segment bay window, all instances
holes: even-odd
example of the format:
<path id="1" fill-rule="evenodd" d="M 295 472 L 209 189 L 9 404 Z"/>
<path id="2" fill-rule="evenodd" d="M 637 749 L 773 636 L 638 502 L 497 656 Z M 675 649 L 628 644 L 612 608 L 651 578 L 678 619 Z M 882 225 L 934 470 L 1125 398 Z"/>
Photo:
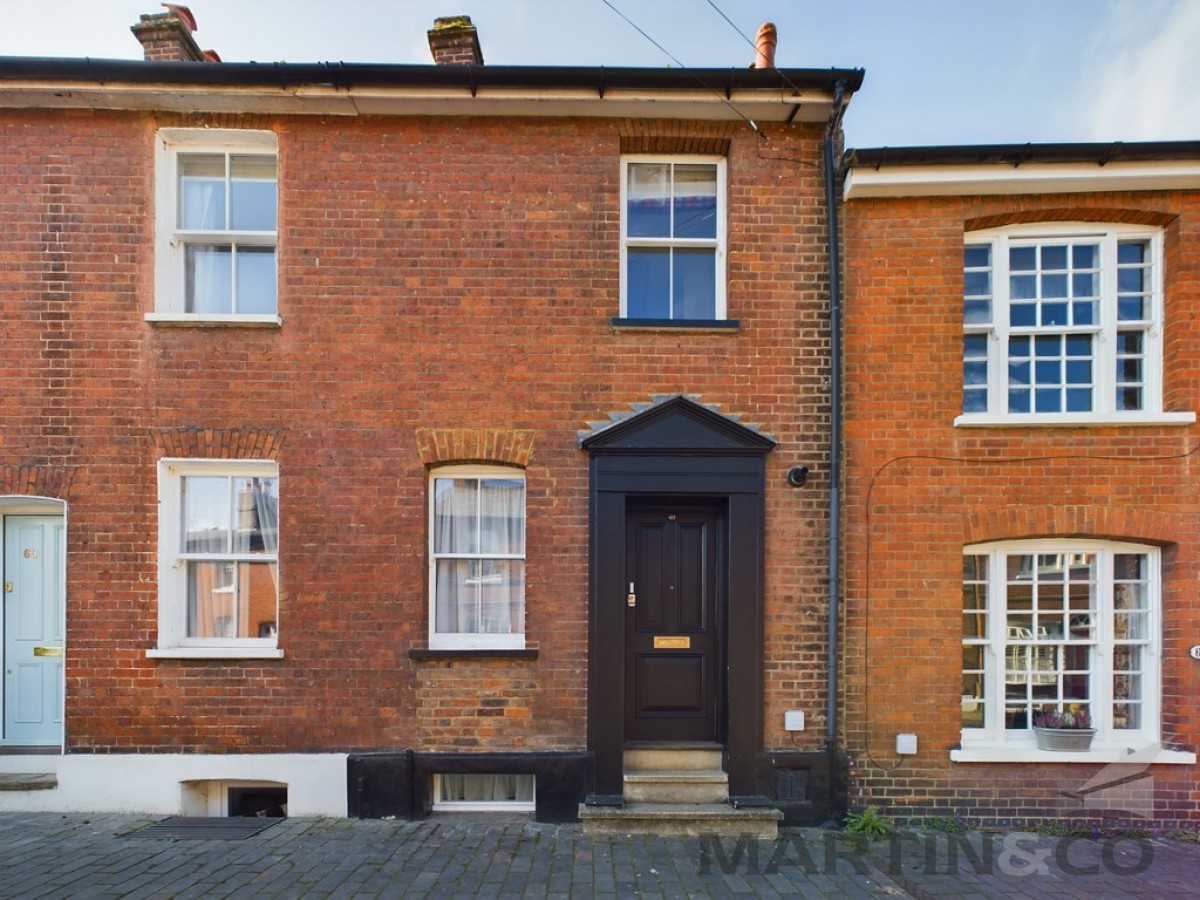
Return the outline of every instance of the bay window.
<path id="1" fill-rule="evenodd" d="M 1158 740 L 1160 603 L 1159 550 L 1150 546 L 1079 540 L 1041 540 L 968 547 L 963 556 L 962 701 L 962 745 L 1005 745 L 1032 750 L 1034 718 L 1049 712 L 1087 713 L 1096 731 L 1095 748 L 1148 746 Z"/>

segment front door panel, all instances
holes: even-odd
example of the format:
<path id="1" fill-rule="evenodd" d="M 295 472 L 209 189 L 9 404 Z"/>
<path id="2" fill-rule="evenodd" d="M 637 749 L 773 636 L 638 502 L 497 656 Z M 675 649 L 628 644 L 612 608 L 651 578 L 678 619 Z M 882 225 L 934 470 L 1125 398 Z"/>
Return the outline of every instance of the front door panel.
<path id="1" fill-rule="evenodd" d="M 626 608 L 626 741 L 715 741 L 717 737 L 717 706 L 719 698 L 719 625 L 718 621 L 719 561 L 718 513 L 710 509 L 699 510 L 682 508 L 631 509 L 627 517 L 627 581 L 632 587 L 633 605 Z"/>
<path id="2" fill-rule="evenodd" d="M 62 577 L 63 521 L 60 517 L 7 516 L 4 531 L 4 742 L 11 744 L 56 744 L 61 742 L 64 659 L 63 622 L 64 595 Z"/>

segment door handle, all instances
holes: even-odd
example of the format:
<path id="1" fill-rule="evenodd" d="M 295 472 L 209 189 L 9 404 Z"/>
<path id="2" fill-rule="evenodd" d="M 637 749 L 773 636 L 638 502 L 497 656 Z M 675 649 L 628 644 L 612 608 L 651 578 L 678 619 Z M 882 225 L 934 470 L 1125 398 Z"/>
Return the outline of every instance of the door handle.
<path id="1" fill-rule="evenodd" d="M 627 605 L 630 609 L 636 607 L 636 599 L 635 586 L 633 582 L 629 582 L 629 591 L 626 599 Z"/>

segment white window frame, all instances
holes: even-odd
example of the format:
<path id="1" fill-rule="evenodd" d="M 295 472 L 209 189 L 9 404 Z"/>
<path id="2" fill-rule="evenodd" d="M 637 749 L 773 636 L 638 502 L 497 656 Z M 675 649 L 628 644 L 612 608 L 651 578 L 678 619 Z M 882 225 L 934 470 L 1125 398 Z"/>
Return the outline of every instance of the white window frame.
<path id="1" fill-rule="evenodd" d="M 726 262 L 728 225 L 727 206 L 727 166 L 725 157 L 705 155 L 631 154 L 621 156 L 620 197 L 621 246 L 620 251 L 620 317 L 634 323 L 644 320 L 628 318 L 628 252 L 631 247 L 669 248 L 713 248 L 715 252 L 715 308 L 713 321 L 724 321 L 727 317 L 726 280 Z M 628 186 L 630 164 L 715 165 L 717 182 L 716 194 L 717 210 L 716 238 L 628 237 Z M 668 320 L 673 323 L 704 322 L 709 320 L 672 317 Z"/>
<path id="2" fill-rule="evenodd" d="M 196 638 L 187 636 L 187 568 L 181 552 L 183 520 L 182 479 L 189 476 L 279 477 L 278 465 L 273 461 L 256 460 L 193 459 L 164 458 L 158 463 L 158 545 L 158 647 L 147 652 L 151 658 L 282 658 L 284 654 L 279 646 L 278 635 L 261 638 Z M 277 588 L 275 622 L 279 621 L 279 592 Z M 261 554 L 256 554 L 255 561 L 265 561 Z M 278 553 L 274 562 L 278 567 Z"/>
<path id="3" fill-rule="evenodd" d="M 524 528 L 528 527 L 527 502 L 527 484 L 525 471 L 516 467 L 479 465 L 450 465 L 432 469 L 428 476 L 428 582 L 429 650 L 523 650 L 525 646 L 524 618 L 521 633 L 491 633 L 437 632 L 437 561 L 442 558 L 455 558 L 453 554 L 435 555 L 435 481 L 439 478 L 468 478 L 477 479 L 498 478 L 522 481 L 526 486 L 522 509 Z M 524 563 L 526 559 L 525 547 L 520 554 L 471 554 L 461 558 L 472 558 L 518 560 Z M 527 603 L 527 597 L 523 597 L 523 602 Z"/>
<path id="4" fill-rule="evenodd" d="M 1152 750 L 1159 746 L 1162 690 L 1161 676 L 1162 594 L 1160 549 L 1144 544 L 1076 539 L 1040 539 L 968 545 L 963 548 L 963 556 L 987 556 L 987 633 L 984 648 L 984 727 L 961 729 L 961 746 L 951 752 L 951 759 L 960 762 L 1105 762 L 1119 760 L 1132 751 Z M 1032 729 L 1005 729 L 1005 651 L 1007 647 L 1006 584 L 1008 555 L 1045 554 L 1095 554 L 1097 562 L 1095 608 L 1098 621 L 1092 643 L 1089 704 L 1096 733 L 1089 751 L 1038 751 Z M 1139 554 L 1147 556 L 1148 641 L 1144 645 L 1142 723 L 1136 730 L 1112 728 L 1112 696 L 1114 576 L 1113 559 L 1116 554 Z M 1195 762 L 1195 753 L 1159 749 L 1150 757 L 1153 762 Z"/>
<path id="5" fill-rule="evenodd" d="M 1163 237 L 1160 229 L 1118 224 L 1067 223 L 1010 226 L 967 233 L 963 247 L 991 246 L 991 319 L 989 323 L 964 323 L 963 333 L 987 335 L 987 411 L 962 413 L 955 418 L 955 426 L 1022 425 L 1186 424 L 1196 421 L 1194 412 L 1163 413 Z M 1086 412 L 1011 413 L 1007 411 L 1009 342 L 1012 333 L 1029 334 L 1052 333 L 1056 330 L 1009 327 L 1009 251 L 1011 247 L 1067 239 L 1095 240 L 1100 246 L 1098 321 L 1091 327 L 1066 327 L 1057 330 L 1075 333 L 1090 331 L 1093 335 L 1093 409 Z M 1144 331 L 1143 410 L 1116 410 L 1117 358 L 1116 354 L 1117 314 L 1116 255 L 1118 242 L 1146 241 L 1150 256 L 1150 325 Z"/>
<path id="6" fill-rule="evenodd" d="M 187 324 L 278 326 L 282 321 L 278 311 L 279 292 L 276 290 L 276 312 L 272 314 L 214 313 L 185 313 L 185 250 L 188 243 L 233 242 L 245 246 L 274 247 L 278 267 L 278 202 L 276 225 L 274 231 L 234 231 L 230 230 L 191 232 L 179 229 L 179 160 L 181 155 L 204 153 L 274 155 L 278 162 L 278 143 L 276 135 L 268 130 L 165 128 L 159 130 L 156 138 L 155 299 L 155 310 L 145 316 L 147 321 Z"/>
<path id="7" fill-rule="evenodd" d="M 445 775 L 462 773 L 435 773 L 433 777 L 433 796 L 432 807 L 434 811 L 457 812 L 496 812 L 500 811 L 517 812 L 534 812 L 536 805 L 536 776 L 530 776 L 533 780 L 530 800 L 490 801 L 448 800 L 443 797 L 442 779 Z M 487 777 L 497 774 L 511 774 L 509 773 L 471 773 Z M 510 773 L 519 775 L 529 773 Z"/>

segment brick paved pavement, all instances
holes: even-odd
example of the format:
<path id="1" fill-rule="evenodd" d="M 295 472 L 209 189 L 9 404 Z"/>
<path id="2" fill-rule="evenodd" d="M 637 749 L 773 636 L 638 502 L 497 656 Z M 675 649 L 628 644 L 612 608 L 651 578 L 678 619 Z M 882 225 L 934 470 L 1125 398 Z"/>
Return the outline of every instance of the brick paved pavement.
<path id="1" fill-rule="evenodd" d="M 1194 896 L 1200 880 L 1200 846 L 1164 841 L 1075 841 L 1019 835 L 909 835 L 862 849 L 817 830 L 787 830 L 780 842 L 740 842 L 685 838 L 583 836 L 578 825 L 554 826 L 496 818 L 435 818 L 421 823 L 327 819 L 290 819 L 245 840 L 166 840 L 129 836 L 153 820 L 125 815 L 0 814 L 0 898 L 178 898 L 271 897 L 290 898 L 483 897 L 512 898 L 801 896 L 806 897 L 1165 897 Z"/>

